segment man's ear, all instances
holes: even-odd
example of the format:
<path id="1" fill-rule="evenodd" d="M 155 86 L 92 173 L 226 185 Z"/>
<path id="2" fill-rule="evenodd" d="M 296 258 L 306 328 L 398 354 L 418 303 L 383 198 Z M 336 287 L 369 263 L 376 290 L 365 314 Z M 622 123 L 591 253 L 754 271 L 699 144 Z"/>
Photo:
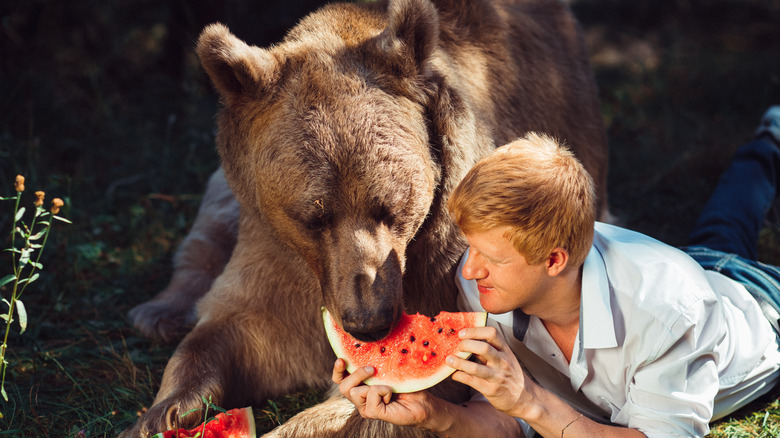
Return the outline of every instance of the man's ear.
<path id="1" fill-rule="evenodd" d="M 547 258 L 545 263 L 545 267 L 549 276 L 553 277 L 561 273 L 566 267 L 568 263 L 570 256 L 567 250 L 561 247 L 557 247 L 551 251 Z"/>

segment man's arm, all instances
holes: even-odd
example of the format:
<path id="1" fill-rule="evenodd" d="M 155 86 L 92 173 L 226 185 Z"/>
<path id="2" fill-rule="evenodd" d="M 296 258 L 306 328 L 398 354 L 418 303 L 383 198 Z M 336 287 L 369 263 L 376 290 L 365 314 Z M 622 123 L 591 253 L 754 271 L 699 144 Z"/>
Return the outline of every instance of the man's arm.
<path id="1" fill-rule="evenodd" d="M 524 371 L 512 352 L 499 336 L 494 327 L 463 329 L 459 334 L 463 340 L 460 345 L 461 350 L 474 354 L 478 362 L 461 359 L 456 356 L 448 356 L 447 363 L 458 370 L 453 375 L 453 380 L 466 384 L 483 394 L 496 409 L 510 416 L 523 419 L 538 433 L 545 437 L 576 436 L 621 437 L 645 437 L 643 433 L 635 429 L 601 424 L 584 417 L 556 395 L 536 384 Z"/>

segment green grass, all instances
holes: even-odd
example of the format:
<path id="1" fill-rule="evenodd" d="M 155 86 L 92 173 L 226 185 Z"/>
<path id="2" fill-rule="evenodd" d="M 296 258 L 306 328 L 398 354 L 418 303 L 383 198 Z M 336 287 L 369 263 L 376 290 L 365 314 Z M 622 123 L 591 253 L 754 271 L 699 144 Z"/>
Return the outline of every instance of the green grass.
<path id="1" fill-rule="evenodd" d="M 207 2 L 51 1 L 33 0 L 0 7 L 0 196 L 12 195 L 14 175 L 24 173 L 28 192 L 44 189 L 48 198 L 61 197 L 68 203 L 62 214 L 75 224 L 55 227 L 43 256 L 44 272 L 24 297 L 30 322 L 26 333 L 10 338 L 9 359 L 13 364 L 6 385 L 11 401 L 1 405 L 0 436 L 21 437 L 56 436 L 111 437 L 131 423 L 155 396 L 165 363 L 175 347 L 140 338 L 125 318 L 129 309 L 153 296 L 167 284 L 172 252 L 191 224 L 207 177 L 218 163 L 213 143 L 216 99 L 190 48 L 202 25 L 215 19 L 227 22 L 239 36 L 269 43 L 317 1 L 261 1 L 271 12 L 234 2 L 215 7 Z M 750 136 L 764 108 L 780 101 L 780 4 L 775 0 L 652 1 L 576 0 L 573 4 L 587 34 L 611 147 L 610 199 L 614 210 L 628 226 L 680 245 L 733 151 Z M 780 406 L 775 402 L 760 402 L 714 425 L 713 437 L 776 436 L 780 425 Z M 265 432 L 321 397 L 315 391 L 291 395 L 254 407 L 259 429 Z M 768 227 L 762 234 L 762 259 L 780 264 L 777 230 Z M 0 203 L 0 228 L 4 236 L 10 225 L 10 207 Z M 0 257 L 0 277 L 11 265 Z"/>

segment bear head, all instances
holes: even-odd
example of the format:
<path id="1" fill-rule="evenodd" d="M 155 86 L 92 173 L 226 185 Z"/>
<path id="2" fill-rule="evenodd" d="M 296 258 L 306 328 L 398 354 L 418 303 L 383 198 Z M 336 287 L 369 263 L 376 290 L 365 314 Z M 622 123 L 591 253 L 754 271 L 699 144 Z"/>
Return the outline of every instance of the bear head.
<path id="1" fill-rule="evenodd" d="M 404 309 L 402 278 L 406 268 L 407 247 L 420 232 L 434 208 L 441 211 L 445 160 L 441 147 L 432 147 L 431 129 L 438 122 L 431 117 L 432 106 L 453 106 L 453 99 L 442 87 L 443 79 L 430 64 L 436 53 L 438 30 L 436 10 L 428 0 L 401 0 L 371 7 L 333 3 L 302 20 L 280 44 L 267 48 L 252 47 L 231 34 L 227 27 L 217 24 L 205 28 L 196 48 L 203 66 L 222 99 L 217 143 L 226 177 L 241 206 L 242 213 L 263 220 L 277 237 L 301 256 L 318 280 L 324 304 L 348 332 L 365 341 L 377 340 L 387 334 Z"/>

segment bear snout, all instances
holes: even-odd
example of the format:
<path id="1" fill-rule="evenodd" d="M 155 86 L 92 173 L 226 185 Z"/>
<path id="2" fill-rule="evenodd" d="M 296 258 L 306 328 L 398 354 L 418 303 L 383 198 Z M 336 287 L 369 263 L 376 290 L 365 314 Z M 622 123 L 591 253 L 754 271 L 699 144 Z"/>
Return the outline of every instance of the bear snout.
<path id="1" fill-rule="evenodd" d="M 380 340 L 385 337 L 389 333 L 393 326 L 395 319 L 393 310 L 390 307 L 385 309 L 384 308 L 370 314 L 366 312 L 344 312 L 342 319 L 343 329 L 355 338 L 364 342 L 371 342 Z"/>

